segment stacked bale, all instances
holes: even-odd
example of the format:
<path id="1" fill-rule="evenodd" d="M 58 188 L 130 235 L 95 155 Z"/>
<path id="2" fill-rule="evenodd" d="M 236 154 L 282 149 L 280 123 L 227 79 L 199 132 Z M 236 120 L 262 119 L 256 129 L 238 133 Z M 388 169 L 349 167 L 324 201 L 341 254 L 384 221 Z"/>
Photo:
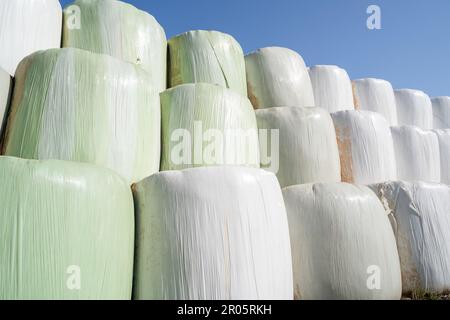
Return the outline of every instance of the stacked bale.
<path id="1" fill-rule="evenodd" d="M 2 0 L 0 3 L 0 23 L 1 21 L 0 33 L 0 66 L 11 75 L 15 74 L 16 68 L 22 59 L 35 51 L 53 48 L 59 48 L 61 40 L 62 9 L 58 0 Z"/>
<path id="2" fill-rule="evenodd" d="M 10 95 L 12 87 L 12 78 L 7 72 L 0 68 L 0 125 L 3 130 L 5 120 L 5 116 L 8 110 L 10 99 Z M 1 137 L 1 133 L 0 131 L 0 135 Z"/>
<path id="3" fill-rule="evenodd" d="M 137 181 L 159 170 L 160 152 L 160 105 L 158 92 L 150 86 L 150 78 L 146 72 L 135 66 L 105 55 L 99 55 L 76 49 L 57 49 L 37 53 L 28 57 L 20 64 L 16 76 L 16 83 L 3 148 L 3 154 L 34 159 L 56 159 L 88 162 L 105 166 L 118 172 L 130 182 Z"/>
<path id="4" fill-rule="evenodd" d="M 353 89 L 355 105 L 356 109 L 372 111 L 377 112 L 384 116 L 391 126 L 396 126 L 398 123 L 397 116 L 396 101 L 392 85 L 387 81 L 379 79 L 368 78 L 366 79 L 353 80 Z"/>
<path id="5" fill-rule="evenodd" d="M 344 110 L 353 110 L 354 106 L 351 82 L 347 72 L 343 69 L 336 66 L 326 65 L 317 65 L 309 68 L 309 73 L 314 93 L 315 105 L 323 108 L 331 113 Z"/>
<path id="6" fill-rule="evenodd" d="M 431 99 L 432 103 L 433 115 L 433 120 L 434 128 L 437 129 L 449 129 L 450 127 L 450 97 L 438 97 Z"/>
<path id="7" fill-rule="evenodd" d="M 0 157 L 0 195 L 2 205 L 0 209 L 0 237 L 2 245 L 0 252 L 0 299 L 130 299 L 132 286 L 134 225 L 133 204 L 132 194 L 127 183 L 112 171 L 91 165 L 58 161 L 34 161 L 5 157 Z"/>
<path id="8" fill-rule="evenodd" d="M 106 54 L 131 63 L 137 64 L 149 73 L 149 85 L 160 92 L 166 89 L 166 67 L 167 43 L 164 31 L 155 18 L 146 12 L 142 11 L 127 3 L 113 0 L 77 0 L 72 4 L 79 8 L 79 12 L 72 11 L 73 6 L 69 6 L 64 13 L 63 47 L 73 47 L 97 53 Z M 78 27 L 76 19 L 80 19 Z"/>
<path id="9" fill-rule="evenodd" d="M 431 99 L 423 91 L 407 89 L 394 90 L 397 110 L 398 126 L 406 125 L 415 126 L 424 129 L 433 129 L 433 117 Z"/>
<path id="10" fill-rule="evenodd" d="M 368 188 L 346 184 L 337 183 L 293 186 L 283 190 L 288 217 L 292 250 L 295 298 L 300 299 L 359 299 L 399 299 L 401 295 L 401 278 L 399 261 L 394 234 L 381 204 L 373 193 Z"/>
<path id="11" fill-rule="evenodd" d="M 261 137 L 260 142 L 261 167 L 267 167 L 276 174 L 282 187 L 299 184 L 317 182 L 340 182 L 341 173 L 338 146 L 333 122 L 328 112 L 320 108 L 281 107 L 255 110 Z M 279 141 L 271 141 L 271 147 L 276 147 L 275 143 L 279 143 L 278 150 L 271 149 L 270 164 L 265 158 L 267 154 L 268 145 L 264 145 L 272 131 L 262 131 L 262 129 L 279 131 Z"/>
<path id="12" fill-rule="evenodd" d="M 269 47 L 260 49 L 244 57 L 245 61 L 247 77 L 248 96 L 255 109 L 263 108 L 287 106 L 308 107 L 315 106 L 313 90 L 308 72 L 305 64 L 301 56 L 296 52 L 286 48 L 274 47 Z"/>
<path id="13" fill-rule="evenodd" d="M 436 130 L 434 131 L 437 136 L 439 144 L 440 166 L 440 182 L 446 184 L 450 185 L 450 128 L 445 130 Z"/>
<path id="14" fill-rule="evenodd" d="M 280 188 L 275 176 L 271 173 L 260 169 L 233 167 L 216 167 L 214 168 L 200 168 L 158 173 L 136 184 L 134 190 L 136 209 L 136 256 L 134 290 L 134 297 L 138 299 L 215 299 L 292 299 L 292 266 L 286 212 Z"/>

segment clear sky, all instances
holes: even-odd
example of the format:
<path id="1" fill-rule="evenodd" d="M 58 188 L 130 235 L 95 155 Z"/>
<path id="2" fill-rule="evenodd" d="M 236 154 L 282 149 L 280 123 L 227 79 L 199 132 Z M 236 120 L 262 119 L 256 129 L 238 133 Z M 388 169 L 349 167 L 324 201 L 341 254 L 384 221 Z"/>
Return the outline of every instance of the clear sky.
<path id="1" fill-rule="evenodd" d="M 324 64 L 333 64 L 341 66 L 347 70 L 351 78 L 374 77 L 389 80 L 395 88 L 410 88 L 423 90 L 432 96 L 450 95 L 450 0 L 126 0 L 131 4 L 152 14 L 165 29 L 168 38 L 185 31 L 197 29 L 216 30 L 231 34 L 239 41 L 245 52 L 249 52 L 261 47 L 270 46 L 284 46 L 295 50 L 302 55 L 307 65 Z M 378 5 L 381 9 L 382 30 L 368 30 L 366 26 L 367 15 L 366 10 L 370 4 Z M 63 6 L 73 1 L 61 0 Z"/>

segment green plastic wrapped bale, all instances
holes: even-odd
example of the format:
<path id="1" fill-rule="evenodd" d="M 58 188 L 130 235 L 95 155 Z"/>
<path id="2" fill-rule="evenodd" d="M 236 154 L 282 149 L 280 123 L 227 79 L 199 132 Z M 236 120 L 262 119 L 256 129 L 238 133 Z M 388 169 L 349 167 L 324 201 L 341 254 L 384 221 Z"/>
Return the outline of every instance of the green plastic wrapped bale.
<path id="1" fill-rule="evenodd" d="M 20 64 L 16 74 L 16 83 L 3 148 L 3 154 L 31 159 L 54 159 L 87 162 L 105 166 L 118 172 L 129 182 L 135 182 L 159 171 L 160 153 L 160 104 L 158 92 L 151 87 L 148 74 L 136 66 L 105 55 L 100 55 L 77 49 L 55 49 L 36 53 L 28 57 Z"/>
<path id="2" fill-rule="evenodd" d="M 239 44 L 232 36 L 215 31 L 207 31 L 199 30 L 197 31 L 192 31 L 176 36 L 168 41 L 169 51 L 169 86 L 174 87 L 181 84 L 190 83 L 197 83 L 201 82 L 215 84 L 223 87 L 232 89 L 247 97 L 247 89 L 245 69 L 245 64 L 243 51 Z"/>
<path id="3" fill-rule="evenodd" d="M 27 160 L 8 157 L 0 157 L 0 200 L 2 204 L 0 211 L 0 300 L 25 299 L 131 299 L 134 245 L 134 213 L 132 193 L 126 182 L 115 173 L 107 169 L 93 165 L 53 160 L 43 161 Z"/>
<path id="4" fill-rule="evenodd" d="M 161 93 L 162 131 L 162 147 L 161 170 L 179 170 L 192 167 L 223 165 L 237 165 L 259 167 L 259 148 L 256 118 L 250 102 L 247 98 L 231 90 L 215 85 L 203 83 L 181 85 Z"/>
<path id="5" fill-rule="evenodd" d="M 153 16 L 126 3 L 113 0 L 76 0 L 73 4 L 67 7 L 64 11 L 63 47 L 73 47 L 83 49 L 97 53 L 107 54 L 126 61 L 137 64 L 150 73 L 152 86 L 160 92 L 166 89 L 167 42 L 164 30 Z"/>

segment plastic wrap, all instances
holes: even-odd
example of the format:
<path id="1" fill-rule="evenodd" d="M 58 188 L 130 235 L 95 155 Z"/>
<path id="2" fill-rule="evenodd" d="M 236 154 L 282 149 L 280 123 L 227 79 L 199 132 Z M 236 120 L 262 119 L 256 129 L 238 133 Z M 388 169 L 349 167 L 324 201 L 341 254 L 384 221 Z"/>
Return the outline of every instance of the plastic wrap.
<path id="1" fill-rule="evenodd" d="M 431 99 L 423 91 L 407 89 L 402 89 L 400 90 L 394 90 L 395 94 L 398 120 L 398 126 L 407 125 L 416 126 L 422 129 L 433 129 L 433 115 Z"/>
<path id="2" fill-rule="evenodd" d="M 437 134 L 439 144 L 440 164 L 440 175 L 441 177 L 440 182 L 445 184 L 450 185 L 450 128 L 445 130 L 435 130 L 436 136 Z"/>
<path id="3" fill-rule="evenodd" d="M 128 184 L 114 172 L 104 168 L 86 164 L 60 161 L 35 161 L 0 156 L 1 203 L 0 214 L 0 299 L 83 299 L 131 299 L 133 269 L 134 221 L 133 198 Z"/>
<path id="4" fill-rule="evenodd" d="M 80 28 L 74 27 L 72 21 L 74 14 L 70 6 L 64 10 L 63 47 L 73 47 L 112 56 L 138 65 L 149 73 L 151 86 L 160 92 L 166 89 L 167 51 L 167 42 L 164 30 L 152 15 L 140 10 L 127 3 L 113 0 L 76 0 L 73 4 L 80 8 Z"/>
<path id="5" fill-rule="evenodd" d="M 301 185 L 282 189 L 288 215 L 292 251 L 295 299 L 320 300 L 348 299 L 353 300 L 384 299 L 399 299 L 401 295 L 401 272 L 394 234 L 382 205 L 372 191 L 365 187 L 342 183 Z"/>
<path id="6" fill-rule="evenodd" d="M 332 114 L 336 132 L 340 155 L 341 164 L 342 180 L 344 182 L 360 184 L 368 184 L 382 182 L 397 179 L 397 172 L 393 142 L 388 123 L 380 114 L 369 111 L 342 111 Z"/>
<path id="7" fill-rule="evenodd" d="M 216 300 L 293 299 L 292 265 L 289 236 L 286 212 L 280 188 L 275 176 L 271 173 L 260 169 L 236 167 L 210 167 L 158 173 L 138 183 L 134 187 L 137 226 L 134 295 L 136 299 Z"/>
<path id="8" fill-rule="evenodd" d="M 431 99 L 432 103 L 433 115 L 433 124 L 435 129 L 450 129 L 450 97 L 438 97 Z"/>
<path id="9" fill-rule="evenodd" d="M 419 128 L 411 126 L 401 126 L 399 127 L 392 127 L 391 130 L 393 139 L 398 171 L 398 180 L 415 181 L 440 182 L 440 161 L 439 142 L 435 133 L 431 131 L 423 130 Z"/>
<path id="10" fill-rule="evenodd" d="M 255 109 L 263 108 L 287 106 L 310 107 L 315 106 L 313 90 L 307 69 L 302 57 L 294 51 L 286 48 L 274 47 L 270 47 L 260 49 L 245 56 L 247 78 L 248 96 L 252 103 Z"/>
<path id="11" fill-rule="evenodd" d="M 268 166 L 262 162 L 261 167 L 270 167 L 274 169 L 278 169 L 277 174 L 278 179 L 282 187 L 299 184 L 318 182 L 340 182 L 341 178 L 340 161 L 335 131 L 333 122 L 328 112 L 320 108 L 282 107 L 256 110 L 256 115 L 259 129 L 271 129 L 279 130 L 279 166 L 274 166 L 271 162 Z"/>
<path id="12" fill-rule="evenodd" d="M 356 109 L 372 111 L 377 112 L 384 116 L 391 126 L 396 126 L 398 122 L 397 118 L 396 101 L 392 85 L 387 81 L 379 79 L 368 78 L 366 79 L 353 80 L 353 90 L 355 106 Z"/>
<path id="13" fill-rule="evenodd" d="M 217 85 L 202 83 L 181 85 L 161 93 L 162 125 L 162 147 L 161 170 L 178 170 L 192 167 L 216 165 L 239 165 L 259 167 L 259 148 L 257 126 L 255 114 L 248 99 L 232 90 L 223 88 Z"/>
<path id="14" fill-rule="evenodd" d="M 0 0 L 0 67 L 10 74 L 14 76 L 17 66 L 22 59 L 35 51 L 53 48 L 59 48 L 61 43 L 62 15 L 62 9 L 58 0 Z"/>
<path id="15" fill-rule="evenodd" d="M 354 109 L 354 105 L 351 82 L 349 77 L 346 71 L 336 66 L 328 65 L 318 65 L 309 68 L 309 73 L 314 93 L 315 105 L 325 109 L 330 113 L 338 111 Z"/>
<path id="16" fill-rule="evenodd" d="M 403 289 L 404 293 L 419 292 L 441 292 L 450 290 L 450 186 L 420 182 L 392 182 L 371 186 L 385 205 L 387 212 L 391 214 L 391 220 L 397 240 L 397 245 L 401 263 Z"/>
<path id="17" fill-rule="evenodd" d="M 135 66 L 105 55 L 99 55 L 76 49 L 55 49 L 34 54 L 23 61 L 18 68 L 10 115 L 7 126 L 3 154 L 33 159 L 55 159 L 88 162 L 105 166 L 118 172 L 130 182 L 138 181 L 159 170 L 160 154 L 160 106 L 158 92 L 149 85 L 149 78 L 146 72 Z"/>
<path id="18" fill-rule="evenodd" d="M 0 125 L 3 129 L 3 125 L 7 111 L 9 106 L 11 89 L 12 89 L 12 79 L 8 73 L 2 69 L 0 67 Z"/>
<path id="19" fill-rule="evenodd" d="M 247 96 L 247 91 L 244 56 L 242 49 L 238 42 L 230 35 L 215 31 L 208 31 L 198 30 L 188 32 L 177 36 L 169 40 L 169 86 L 174 87 L 181 84 L 192 83 L 208 83 L 217 85 L 234 90 L 242 95 Z"/>

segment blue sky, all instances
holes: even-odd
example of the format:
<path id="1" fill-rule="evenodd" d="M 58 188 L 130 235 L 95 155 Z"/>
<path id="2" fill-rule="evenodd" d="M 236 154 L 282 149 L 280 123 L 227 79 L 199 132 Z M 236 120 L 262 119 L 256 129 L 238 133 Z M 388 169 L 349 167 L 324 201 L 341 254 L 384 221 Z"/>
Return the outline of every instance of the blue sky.
<path id="1" fill-rule="evenodd" d="M 198 29 L 217 30 L 231 34 L 239 41 L 245 52 L 249 52 L 261 47 L 270 46 L 284 46 L 295 50 L 301 54 L 308 65 L 323 64 L 336 64 L 346 69 L 351 78 L 372 77 L 383 78 L 390 81 L 395 88 L 410 88 L 423 90 L 432 96 L 450 95 L 450 0 L 265 0 L 126 0 L 131 4 L 152 14 L 165 29 L 168 37 L 190 30 Z M 381 7 L 382 30 L 370 30 L 366 29 L 367 8 L 371 3 Z M 62 4 L 65 5 L 73 1 L 61 0 Z"/>

